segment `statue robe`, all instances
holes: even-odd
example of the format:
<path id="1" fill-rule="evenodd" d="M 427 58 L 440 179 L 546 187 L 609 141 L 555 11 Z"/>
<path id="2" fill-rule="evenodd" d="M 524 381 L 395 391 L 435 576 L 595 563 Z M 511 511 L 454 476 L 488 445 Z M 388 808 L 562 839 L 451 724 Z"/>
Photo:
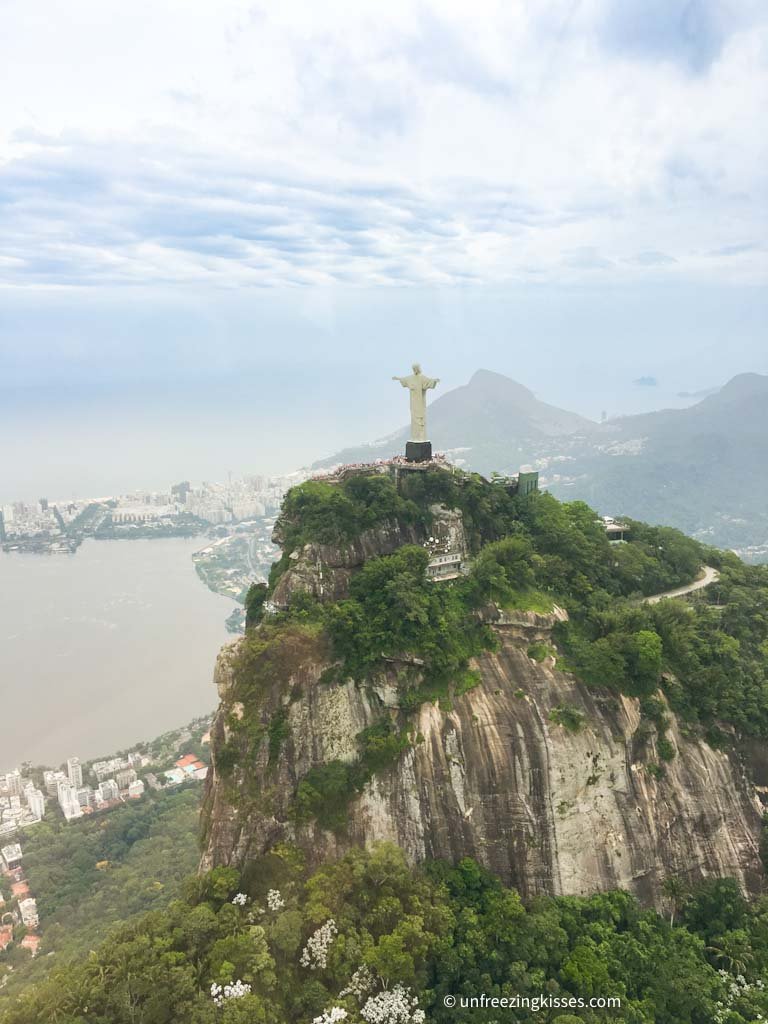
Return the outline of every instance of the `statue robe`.
<path id="1" fill-rule="evenodd" d="M 438 380 L 430 378 L 420 372 L 409 376 L 396 378 L 402 385 L 410 390 L 411 440 L 418 442 L 428 441 L 426 429 L 426 391 L 436 387 Z"/>

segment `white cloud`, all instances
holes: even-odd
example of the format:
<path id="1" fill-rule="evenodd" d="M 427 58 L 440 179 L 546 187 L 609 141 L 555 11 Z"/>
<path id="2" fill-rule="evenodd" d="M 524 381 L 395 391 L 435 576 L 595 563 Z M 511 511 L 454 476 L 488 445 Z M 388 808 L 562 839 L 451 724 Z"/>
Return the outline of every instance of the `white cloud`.
<path id="1" fill-rule="evenodd" d="M 651 277 L 756 281 L 767 266 L 755 224 L 765 215 L 766 134 L 760 128 L 768 96 L 768 16 L 754 3 L 665 0 L 664 15 L 627 0 L 624 23 L 610 0 L 519 2 L 295 2 L 255 5 L 235 0 L 213 4 L 175 0 L 147 2 L 11 0 L 4 5 L 0 38 L 0 95 L 14 101 L 0 106 L 0 282 L 13 286 L 156 282 L 228 285 L 426 283 L 606 279 L 622 281 Z"/>

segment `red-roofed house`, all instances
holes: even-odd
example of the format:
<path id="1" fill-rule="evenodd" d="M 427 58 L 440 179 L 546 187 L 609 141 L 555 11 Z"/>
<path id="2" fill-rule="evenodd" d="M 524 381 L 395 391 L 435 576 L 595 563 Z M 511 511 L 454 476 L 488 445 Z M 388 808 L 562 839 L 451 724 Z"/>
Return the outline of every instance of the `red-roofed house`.
<path id="1" fill-rule="evenodd" d="M 33 958 L 37 953 L 41 941 L 41 937 L 33 934 L 27 934 L 21 941 L 20 946 L 31 951 Z"/>
<path id="2" fill-rule="evenodd" d="M 176 767 L 183 769 L 190 765 L 194 764 L 197 760 L 196 755 L 192 754 L 186 754 L 175 762 Z"/>
<path id="3" fill-rule="evenodd" d="M 15 899 L 20 899 L 30 895 L 30 890 L 27 881 L 20 881 L 13 884 L 11 887 L 12 894 Z"/>
<path id="4" fill-rule="evenodd" d="M 13 941 L 13 926 L 10 925 L 0 927 L 0 951 L 4 951 L 7 946 Z"/>

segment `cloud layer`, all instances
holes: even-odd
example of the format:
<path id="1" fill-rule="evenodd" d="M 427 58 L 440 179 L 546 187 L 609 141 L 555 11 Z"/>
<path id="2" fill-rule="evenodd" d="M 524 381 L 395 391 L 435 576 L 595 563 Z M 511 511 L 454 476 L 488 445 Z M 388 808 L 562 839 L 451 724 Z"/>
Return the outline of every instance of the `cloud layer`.
<path id="1" fill-rule="evenodd" d="M 750 0 L 556 0 L 548 2 L 349 2 L 258 4 L 227 2 L 76 0 L 65 8 L 48 0 L 11 0 L 4 5 L 0 56 L 0 117 L 0 285 L 19 288 L 137 284 L 213 286 L 371 285 L 610 281 L 656 278 L 751 283 L 764 279 L 767 144 L 762 121 L 768 102 L 768 8 Z"/>

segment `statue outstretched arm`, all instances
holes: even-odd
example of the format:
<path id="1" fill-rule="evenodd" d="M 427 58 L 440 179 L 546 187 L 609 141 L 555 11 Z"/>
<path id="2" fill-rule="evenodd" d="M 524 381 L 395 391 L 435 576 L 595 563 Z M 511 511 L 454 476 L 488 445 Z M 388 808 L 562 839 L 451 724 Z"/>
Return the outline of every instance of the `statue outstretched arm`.
<path id="1" fill-rule="evenodd" d="M 393 376 L 391 380 L 398 381 L 399 381 L 403 387 L 408 387 L 407 382 L 406 384 L 405 378 L 397 376 Z"/>
<path id="2" fill-rule="evenodd" d="M 427 389 L 434 389 L 440 381 L 439 377 L 434 379 L 428 378 L 423 386 Z"/>

